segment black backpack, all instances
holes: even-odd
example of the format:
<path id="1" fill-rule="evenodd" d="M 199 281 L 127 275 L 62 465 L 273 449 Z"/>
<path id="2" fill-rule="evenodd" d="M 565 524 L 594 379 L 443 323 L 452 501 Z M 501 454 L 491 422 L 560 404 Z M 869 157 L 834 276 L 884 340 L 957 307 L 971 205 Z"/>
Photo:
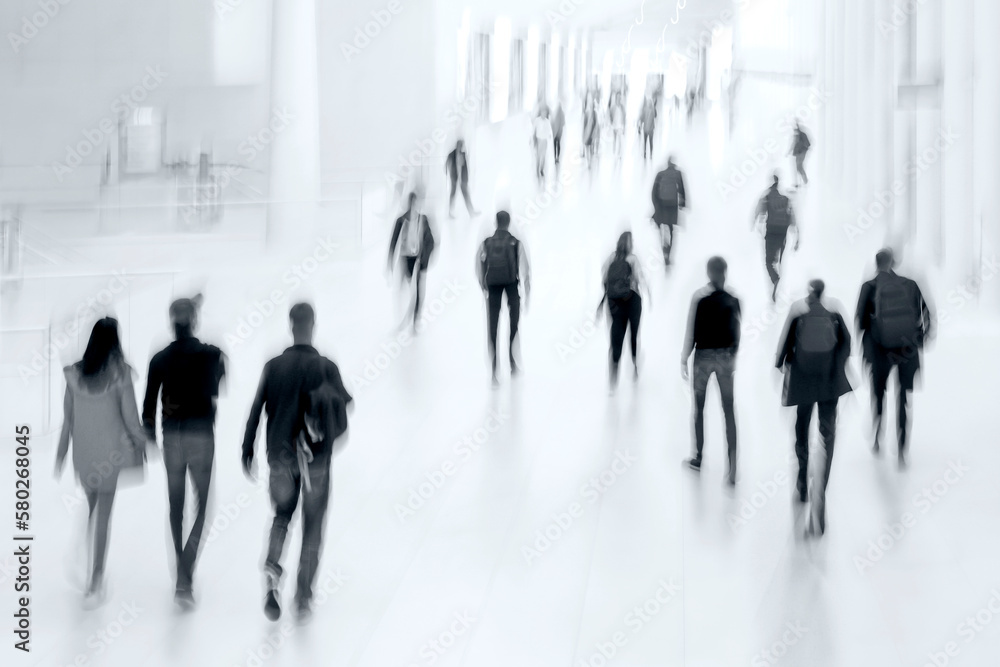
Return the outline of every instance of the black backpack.
<path id="1" fill-rule="evenodd" d="M 810 313 L 800 316 L 796 326 L 796 336 L 793 362 L 804 372 L 817 375 L 827 375 L 833 370 L 838 337 L 837 322 L 833 316 L 823 313 Z"/>
<path id="2" fill-rule="evenodd" d="M 516 283 L 518 278 L 518 242 L 512 235 L 508 235 L 488 237 L 484 242 L 483 259 L 483 272 L 485 284 L 489 286 L 503 286 Z"/>
<path id="3" fill-rule="evenodd" d="M 605 288 L 606 294 L 609 299 L 618 299 L 627 298 L 631 295 L 632 289 L 632 275 L 633 271 L 631 263 L 624 258 L 615 258 L 609 266 L 605 280 Z"/>
<path id="4" fill-rule="evenodd" d="M 874 335 L 880 346 L 887 349 L 897 349 L 919 344 L 922 327 L 922 314 L 919 302 L 912 290 L 908 281 L 896 275 L 887 275 L 876 282 L 875 292 Z"/>

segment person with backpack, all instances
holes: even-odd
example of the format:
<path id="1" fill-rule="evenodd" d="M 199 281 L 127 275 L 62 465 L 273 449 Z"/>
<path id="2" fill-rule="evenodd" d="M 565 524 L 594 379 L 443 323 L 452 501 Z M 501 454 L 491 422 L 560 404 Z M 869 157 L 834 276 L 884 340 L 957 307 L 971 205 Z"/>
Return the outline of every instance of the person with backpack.
<path id="1" fill-rule="evenodd" d="M 776 367 L 785 373 L 782 400 L 783 406 L 795 406 L 797 410 L 795 429 L 795 452 L 798 460 L 797 493 L 799 502 L 805 503 L 809 499 L 808 474 L 810 425 L 814 408 L 818 410 L 819 430 L 825 452 L 820 475 L 812 483 L 810 534 L 821 535 L 825 532 L 825 494 L 830 475 L 836 430 L 837 406 L 840 397 L 853 390 L 846 374 L 846 365 L 850 356 L 851 336 L 838 307 L 823 301 L 825 286 L 823 280 L 811 280 L 807 298 L 791 305 L 777 351 Z"/>
<path id="2" fill-rule="evenodd" d="M 684 462 L 693 470 L 700 473 L 704 440 L 704 409 L 709 381 L 714 374 L 718 383 L 725 420 L 729 463 L 726 481 L 732 487 L 736 482 L 737 458 L 737 435 L 734 402 L 734 383 L 735 361 L 739 346 L 741 330 L 741 308 L 739 299 L 725 290 L 727 263 L 722 257 L 715 256 L 709 259 L 707 265 L 709 284 L 695 292 L 690 307 L 681 359 L 681 375 L 686 382 L 689 377 L 688 362 L 694 353 L 692 384 L 694 399 L 693 411 L 694 455 Z"/>
<path id="3" fill-rule="evenodd" d="M 652 191 L 652 201 L 654 209 L 652 219 L 660 231 L 661 243 L 665 265 L 669 267 L 671 263 L 670 257 L 674 238 L 674 229 L 678 222 L 680 209 L 686 208 L 686 192 L 683 174 L 675 165 L 674 156 L 669 156 L 666 168 L 658 173 L 654 180 Z"/>
<path id="4" fill-rule="evenodd" d="M 609 379 L 612 392 L 617 385 L 620 359 L 622 354 L 626 331 L 630 331 L 630 346 L 634 370 L 633 379 L 638 380 L 637 350 L 638 346 L 638 334 L 642 310 L 642 292 L 648 292 L 639 261 L 633 253 L 633 242 L 631 232 L 625 231 L 619 238 L 616 249 L 605 265 L 603 272 L 604 295 L 599 306 L 599 310 L 607 303 L 610 320 L 610 352 Z"/>
<path id="5" fill-rule="evenodd" d="M 530 295 L 530 267 L 523 244 L 509 232 L 510 216 L 507 211 L 499 211 L 496 215 L 497 230 L 493 235 L 484 240 L 479 250 L 477 268 L 478 278 L 487 300 L 488 308 L 488 339 L 493 385 L 497 386 L 497 341 L 499 318 L 503 297 L 506 293 L 510 324 L 509 358 L 512 377 L 519 372 L 515 354 L 520 308 L 519 286 L 523 271 L 526 305 Z"/>
<path id="6" fill-rule="evenodd" d="M 795 228 L 795 239 L 794 250 L 798 251 L 801 235 L 790 199 L 779 191 L 780 178 L 775 172 L 772 185 L 761 199 L 755 211 L 754 226 L 759 225 L 763 220 L 765 267 L 773 286 L 771 296 L 772 302 L 776 302 L 778 285 L 780 280 L 780 267 L 787 240 L 787 235 L 790 228 Z"/>
<path id="7" fill-rule="evenodd" d="M 117 320 L 107 316 L 95 323 L 82 360 L 63 369 L 66 380 L 66 391 L 64 397 L 64 419 L 57 448 L 55 467 L 56 478 L 60 477 L 72 441 L 72 462 L 78 480 L 83 489 L 89 509 L 87 539 L 90 568 L 84 603 L 89 609 L 98 606 L 107 598 L 104 574 L 112 510 L 121 472 L 144 467 L 148 442 L 140 421 L 133 384 L 133 370 L 122 353 Z"/>
<path id="8" fill-rule="evenodd" d="M 470 217 L 478 215 L 478 211 L 474 209 L 468 189 L 469 171 L 468 156 L 463 139 L 459 138 L 454 149 L 447 156 L 445 162 L 445 169 L 450 181 L 449 217 L 454 219 L 454 201 L 459 184 Z"/>
<path id="9" fill-rule="evenodd" d="M 192 298 L 177 299 L 170 305 L 169 315 L 176 340 L 152 357 L 149 365 L 142 417 L 148 440 L 155 443 L 156 412 L 157 400 L 162 398 L 161 420 L 163 460 L 167 476 L 170 530 L 173 541 L 176 567 L 175 601 L 184 608 L 193 605 L 193 574 L 205 523 L 214 462 L 214 428 L 216 408 L 220 385 L 225 375 L 225 360 L 220 348 L 200 342 L 195 336 L 201 299 L 200 294 Z M 197 508 L 186 542 L 183 535 L 183 518 L 188 474 L 197 499 Z"/>
<path id="10" fill-rule="evenodd" d="M 274 515 L 270 531 L 264 569 L 266 589 L 264 611 L 267 618 L 273 622 L 281 616 L 280 586 L 284 570 L 280 563 L 289 524 L 301 496 L 302 506 L 302 546 L 300 554 L 295 601 L 299 621 L 310 617 L 313 587 L 319 564 L 323 530 L 330 494 L 331 463 L 334 440 L 347 429 L 346 409 L 354 400 L 344 386 L 337 365 L 317 351 L 312 344 L 316 313 L 309 303 L 296 303 L 289 311 L 293 345 L 265 365 L 249 415 L 242 447 L 242 467 L 247 478 L 253 481 L 254 448 L 262 410 L 267 413 L 266 448 L 269 471 L 269 492 Z"/>
<path id="11" fill-rule="evenodd" d="M 804 161 L 811 146 L 811 143 L 808 136 L 801 126 L 799 122 L 796 122 L 794 132 L 793 144 L 790 150 L 790 155 L 794 156 L 796 168 L 796 188 L 803 183 L 807 185 L 809 180 L 804 168 Z"/>
<path id="12" fill-rule="evenodd" d="M 895 259 L 891 249 L 885 247 L 876 254 L 877 275 L 862 285 L 856 312 L 856 324 L 862 335 L 862 346 L 864 359 L 869 368 L 872 391 L 874 438 L 873 453 L 879 455 L 885 392 L 892 369 L 896 368 L 899 387 L 898 392 L 897 430 L 899 467 L 905 467 L 908 432 L 907 400 L 921 367 L 920 358 L 925 342 L 931 337 L 933 317 L 917 283 L 894 272 Z"/>
<path id="13" fill-rule="evenodd" d="M 399 249 L 399 260 L 402 264 L 405 278 L 410 281 L 414 292 L 412 318 L 412 331 L 417 334 L 417 324 L 419 317 L 424 283 L 423 279 L 435 247 L 435 240 L 427 217 L 417 210 L 417 192 L 411 192 L 408 199 L 408 210 L 396 220 L 391 238 L 387 262 L 389 271 L 392 271 L 397 245 Z"/>

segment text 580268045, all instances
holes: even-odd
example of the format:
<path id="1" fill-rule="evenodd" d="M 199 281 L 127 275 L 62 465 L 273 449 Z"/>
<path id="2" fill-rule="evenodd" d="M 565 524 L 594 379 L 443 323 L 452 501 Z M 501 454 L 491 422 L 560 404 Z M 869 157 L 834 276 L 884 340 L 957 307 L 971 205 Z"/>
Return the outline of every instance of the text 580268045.
<path id="1" fill-rule="evenodd" d="M 29 528 L 30 516 L 30 427 L 26 425 L 16 426 L 15 469 L 15 504 L 14 519 L 16 532 L 14 536 L 14 554 L 17 564 L 17 575 L 14 579 L 14 588 L 17 599 L 17 606 L 14 614 L 15 624 L 13 631 L 16 638 L 14 647 L 25 652 L 30 652 L 30 613 L 29 609 L 30 597 L 30 544 L 32 537 L 26 534 Z"/>

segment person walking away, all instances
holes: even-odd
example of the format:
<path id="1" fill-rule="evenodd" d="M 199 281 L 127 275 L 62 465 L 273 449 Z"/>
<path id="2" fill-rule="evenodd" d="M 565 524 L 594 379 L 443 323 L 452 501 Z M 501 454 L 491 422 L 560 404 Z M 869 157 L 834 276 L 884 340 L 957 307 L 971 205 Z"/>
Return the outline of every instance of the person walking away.
<path id="1" fill-rule="evenodd" d="M 808 534 L 821 536 L 825 531 L 825 498 L 830 475 L 836 433 L 837 405 L 840 397 L 852 390 L 846 371 L 851 348 L 850 333 L 837 307 L 822 300 L 826 284 L 821 280 L 811 280 L 808 296 L 792 305 L 781 336 L 776 358 L 776 368 L 784 371 L 783 406 L 796 407 L 795 448 L 798 465 L 796 488 L 798 500 L 804 503 L 811 497 L 811 511 Z M 814 408 L 818 410 L 819 430 L 824 451 L 818 472 L 809 490 L 808 477 L 810 424 Z"/>
<path id="2" fill-rule="evenodd" d="M 202 297 L 198 295 L 193 298 L 176 299 L 170 306 L 169 313 L 175 341 L 153 356 L 149 366 L 142 415 L 146 436 L 151 443 L 156 441 L 156 408 L 158 399 L 162 399 L 161 418 L 163 460 L 167 476 L 170 530 L 173 542 L 176 570 L 175 601 L 183 607 L 193 606 L 193 575 L 205 522 L 214 463 L 214 424 L 220 385 L 225 375 L 224 356 L 219 348 L 199 341 L 195 336 Z M 188 474 L 197 500 L 196 512 L 186 541 L 183 534 L 183 518 Z"/>
<path id="3" fill-rule="evenodd" d="M 610 109 L 610 119 L 612 128 L 614 149 L 616 157 L 619 161 L 622 159 L 623 151 L 623 139 L 626 122 L 624 105 L 622 101 L 621 93 L 616 93 L 613 104 Z"/>
<path id="4" fill-rule="evenodd" d="M 652 200 L 654 209 L 653 220 L 660 232 L 664 261 L 668 268 L 671 263 L 671 254 L 674 238 L 674 229 L 679 219 L 679 210 L 686 208 L 686 191 L 682 172 L 675 165 L 673 155 L 668 160 L 667 167 L 655 176 L 652 192 Z"/>
<path id="5" fill-rule="evenodd" d="M 413 291 L 412 329 L 416 334 L 424 285 L 424 277 L 435 247 L 435 239 L 426 215 L 419 212 L 417 206 L 417 193 L 411 192 L 408 199 L 408 207 L 406 212 L 396 220 L 391 238 L 387 264 L 389 272 L 392 272 L 397 246 L 405 280 L 410 280 Z"/>
<path id="6" fill-rule="evenodd" d="M 643 159 L 653 160 L 653 140 L 655 128 L 656 116 L 656 107 L 651 95 L 647 91 L 640 113 L 640 125 L 643 138 Z"/>
<path id="7" fill-rule="evenodd" d="M 450 180 L 449 217 L 454 219 L 454 201 L 457 189 L 460 185 L 465 204 L 470 217 L 478 215 L 478 211 L 474 209 L 468 189 L 469 173 L 469 162 L 464 140 L 460 138 L 457 140 L 455 148 L 446 156 L 445 167 L 446 172 Z"/>
<path id="8" fill-rule="evenodd" d="M 709 284 L 695 292 L 689 312 L 684 345 L 681 358 L 681 374 L 685 382 L 689 378 L 688 361 L 694 352 L 692 384 L 694 399 L 693 413 L 694 455 L 685 461 L 691 469 L 697 472 L 701 470 L 704 441 L 704 411 L 708 382 L 714 374 L 718 383 L 725 420 L 728 451 L 728 470 L 726 481 L 731 486 L 735 485 L 737 470 L 737 435 L 734 402 L 734 381 L 735 361 L 740 342 L 741 310 L 739 299 L 725 290 L 727 264 L 723 258 L 716 256 L 708 260 L 707 267 Z"/>
<path id="9" fill-rule="evenodd" d="M 778 286 L 780 279 L 780 267 L 787 240 L 787 235 L 790 228 L 796 228 L 794 250 L 798 250 L 801 238 L 794 211 L 789 198 L 779 191 L 779 176 L 774 173 L 772 185 L 761 199 L 755 211 L 754 225 L 758 226 L 763 221 L 765 249 L 765 267 L 772 284 L 771 302 L 776 302 Z"/>
<path id="10" fill-rule="evenodd" d="M 565 115 L 562 103 L 560 102 L 557 107 L 552 119 L 551 126 L 553 138 L 553 148 L 554 162 L 557 168 L 560 162 L 562 143 L 562 135 L 565 124 Z"/>
<path id="11" fill-rule="evenodd" d="M 76 476 L 85 494 L 88 506 L 88 531 L 87 540 L 90 569 L 84 602 L 90 608 L 100 605 L 106 599 L 105 569 L 111 514 L 121 472 L 143 467 L 148 443 L 139 418 L 132 376 L 134 371 L 125 359 L 121 346 L 116 318 L 105 317 L 94 325 L 82 360 L 63 369 L 67 384 L 64 399 L 64 419 L 57 448 L 55 467 L 56 478 L 61 475 L 71 442 L 73 446 L 72 461 Z"/>
<path id="12" fill-rule="evenodd" d="M 596 105 L 592 98 L 588 99 L 584 114 L 583 131 L 583 143 L 588 169 L 592 167 L 596 148 L 597 134 L 599 131 L 596 112 Z"/>
<path id="13" fill-rule="evenodd" d="M 533 136 L 536 154 L 536 177 L 540 185 L 544 185 L 545 177 L 545 169 L 547 158 L 549 144 L 552 139 L 553 135 L 551 124 L 548 118 L 548 112 L 545 108 L 534 121 Z"/>
<path id="14" fill-rule="evenodd" d="M 877 456 L 880 450 L 885 395 L 889 378 L 895 367 L 898 381 L 897 434 L 899 467 L 905 467 L 909 431 L 908 398 L 921 369 L 921 356 L 925 343 L 932 335 L 933 314 L 916 282 L 894 273 L 895 259 L 891 249 L 885 247 L 876 254 L 877 275 L 862 285 L 856 312 L 856 324 L 862 335 L 863 356 L 870 374 L 872 397 L 874 441 L 872 450 Z"/>
<path id="15" fill-rule="evenodd" d="M 789 154 L 794 156 L 796 172 L 796 188 L 803 184 L 808 184 L 809 180 L 804 168 L 804 162 L 811 145 L 810 139 L 799 123 L 800 122 L 796 122 L 794 133 L 793 144 Z"/>
<path id="16" fill-rule="evenodd" d="M 603 271 L 604 294 L 600 307 L 606 302 L 610 319 L 610 350 L 609 379 L 611 391 L 617 386 L 620 360 L 622 353 L 626 331 L 630 332 L 630 346 L 634 371 L 633 379 L 638 380 L 638 337 L 642 308 L 642 292 L 648 292 L 640 264 L 633 252 L 632 232 L 624 232 L 619 238 L 616 249 L 605 264 Z"/>
<path id="17" fill-rule="evenodd" d="M 496 215 L 496 232 L 485 240 L 480 247 L 477 266 L 479 281 L 487 300 L 488 308 L 488 341 L 493 385 L 497 387 L 497 335 L 502 299 L 505 293 L 509 312 L 510 328 L 509 357 L 512 377 L 519 372 L 515 354 L 520 310 L 520 300 L 519 287 L 522 268 L 524 281 L 526 304 L 530 294 L 530 267 L 523 244 L 509 232 L 510 218 L 508 211 L 499 211 Z"/>
<path id="18" fill-rule="evenodd" d="M 265 585 L 264 614 L 273 622 L 281 616 L 280 589 L 284 571 L 280 563 L 290 522 L 301 497 L 302 509 L 302 544 L 297 575 L 295 599 L 297 618 L 304 621 L 310 616 L 313 587 L 319 564 L 325 518 L 330 496 L 331 463 L 334 440 L 347 429 L 347 409 L 354 400 L 344 386 L 337 364 L 319 354 L 312 344 L 316 313 L 309 303 L 296 303 L 289 312 L 293 345 L 265 364 L 246 426 L 241 458 L 242 468 L 248 479 L 253 480 L 254 449 L 261 413 L 267 410 L 266 448 L 269 471 L 269 493 L 274 514 L 264 563 Z"/>

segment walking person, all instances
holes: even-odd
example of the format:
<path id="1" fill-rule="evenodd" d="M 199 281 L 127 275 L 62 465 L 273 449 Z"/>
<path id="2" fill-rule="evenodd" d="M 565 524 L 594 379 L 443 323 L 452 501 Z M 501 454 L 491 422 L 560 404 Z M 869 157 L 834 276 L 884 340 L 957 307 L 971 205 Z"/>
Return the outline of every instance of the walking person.
<path id="1" fill-rule="evenodd" d="M 683 174 L 675 165 L 673 156 L 669 156 L 666 169 L 657 174 L 654 180 L 652 191 L 652 202 L 654 207 L 653 222 L 657 225 L 660 232 L 664 263 L 668 268 L 671 263 L 671 253 L 674 242 L 674 230 L 678 223 L 679 217 L 679 210 L 686 208 L 686 192 Z"/>
<path id="2" fill-rule="evenodd" d="M 565 115 L 562 102 L 560 101 L 553 116 L 551 123 L 553 152 L 554 158 L 554 163 L 558 169 L 560 162 L 563 130 L 565 126 Z"/>
<path id="3" fill-rule="evenodd" d="M 516 356 L 520 303 L 519 287 L 523 272 L 526 306 L 530 296 L 530 267 L 523 244 L 509 232 L 510 218 L 508 211 L 499 211 L 496 215 L 496 232 L 485 240 L 480 247 L 477 266 L 479 282 L 487 299 L 488 311 L 488 342 L 493 385 L 498 386 L 497 369 L 497 340 L 500 311 L 504 294 L 508 303 L 510 336 L 509 345 L 509 358 L 512 377 L 519 372 Z"/>
<path id="4" fill-rule="evenodd" d="M 876 254 L 877 275 L 862 285 L 856 312 L 856 324 L 862 335 L 863 357 L 870 371 L 874 438 L 873 451 L 877 456 L 880 451 L 885 395 L 890 375 L 895 367 L 898 381 L 897 434 L 899 467 L 905 467 L 909 430 L 908 398 L 921 368 L 921 355 L 925 342 L 931 338 L 933 317 L 929 306 L 916 282 L 894 273 L 895 260 L 891 249 L 885 247 Z"/>
<path id="5" fill-rule="evenodd" d="M 797 251 L 800 245 L 801 235 L 790 199 L 779 191 L 780 180 L 776 172 L 773 177 L 773 183 L 759 202 L 755 211 L 754 226 L 759 226 L 763 221 L 765 267 L 772 284 L 771 302 L 776 302 L 778 286 L 780 279 L 780 267 L 787 241 L 787 235 L 790 228 L 795 228 L 795 243 L 793 249 Z"/>
<path id="6" fill-rule="evenodd" d="M 795 159 L 796 177 L 795 187 L 797 188 L 803 184 L 808 184 L 809 180 L 804 168 L 804 162 L 811 145 L 810 139 L 799 123 L 800 122 L 796 122 L 794 132 L 793 144 L 790 153 Z"/>
<path id="7" fill-rule="evenodd" d="M 825 531 L 825 500 L 834 451 L 838 399 L 852 389 L 846 374 L 846 366 L 851 351 L 851 336 L 838 307 L 823 300 L 825 285 L 821 279 L 809 282 L 809 293 L 805 299 L 792 304 L 777 350 L 776 367 L 785 372 L 782 405 L 796 407 L 795 448 L 798 464 L 796 488 L 798 500 L 804 503 L 811 498 L 811 512 L 808 533 L 821 536 Z M 819 429 L 824 451 L 817 476 L 808 484 L 810 425 L 814 408 L 818 411 Z"/>
<path id="8" fill-rule="evenodd" d="M 344 386 L 337 365 L 319 353 L 312 345 L 315 322 L 315 311 L 307 302 L 293 305 L 289 314 L 293 345 L 265 365 L 247 423 L 242 448 L 242 466 L 247 478 L 253 480 L 254 447 L 262 410 L 267 413 L 266 448 L 269 471 L 269 494 L 274 515 L 269 534 L 267 553 L 263 567 L 265 576 L 265 616 L 274 622 L 281 616 L 280 587 L 284 571 L 280 563 L 289 524 L 301 496 L 302 508 L 302 544 L 297 575 L 295 601 L 298 620 L 305 620 L 310 616 L 313 587 L 319 564 L 326 513 L 330 495 L 332 450 L 335 439 L 347 429 L 346 410 L 353 400 Z"/>
<path id="9" fill-rule="evenodd" d="M 623 153 L 623 144 L 624 132 L 626 125 L 626 115 L 621 93 L 617 92 L 614 97 L 614 101 L 611 105 L 609 110 L 610 122 L 613 134 L 613 143 L 615 155 L 618 161 L 621 161 Z"/>
<path id="10" fill-rule="evenodd" d="M 631 232 L 625 231 L 619 238 L 616 249 L 605 265 L 603 272 L 604 295 L 599 310 L 606 301 L 610 318 L 610 344 L 609 377 L 611 392 L 617 386 L 620 360 L 622 353 L 626 331 L 630 332 L 630 347 L 634 371 L 633 379 L 638 381 L 638 337 L 642 308 L 642 292 L 648 293 L 640 263 L 633 253 L 633 242 Z"/>
<path id="11" fill-rule="evenodd" d="M 408 199 L 408 207 L 405 213 L 396 220 L 391 238 L 387 262 L 388 271 L 392 273 L 397 247 L 399 248 L 399 261 L 402 266 L 404 279 L 409 280 L 413 291 L 412 332 L 416 334 L 424 285 L 424 276 L 435 248 L 435 240 L 427 216 L 418 211 L 417 202 L 418 198 L 416 192 L 411 192 Z"/>
<path id="12" fill-rule="evenodd" d="M 153 356 L 149 365 L 142 417 L 147 439 L 156 442 L 156 400 L 161 399 L 162 454 L 167 477 L 170 528 L 174 549 L 176 572 L 175 602 L 184 607 L 194 605 L 193 576 L 205 521 L 214 463 L 214 424 L 220 385 L 225 375 L 225 360 L 220 348 L 200 342 L 194 335 L 197 326 L 201 295 L 179 299 L 170 304 L 169 313 L 175 341 Z M 186 541 L 183 534 L 183 519 L 188 474 L 197 500 L 196 513 Z"/>
<path id="13" fill-rule="evenodd" d="M 85 593 L 85 605 L 91 608 L 102 603 L 106 596 L 104 573 L 110 528 L 110 519 L 120 475 L 124 470 L 141 468 L 144 463 L 148 443 L 139 418 L 132 376 L 134 371 L 126 361 L 121 347 L 117 319 L 105 317 L 94 325 L 82 360 L 63 369 L 67 384 L 64 399 L 64 418 L 56 454 L 55 469 L 57 478 L 61 473 L 72 441 L 73 447 L 72 460 L 77 479 L 82 487 L 88 504 L 88 526 L 87 539 L 89 566 L 89 577 Z"/>
<path id="14" fill-rule="evenodd" d="M 685 463 L 696 472 L 701 470 L 704 441 L 704 409 L 709 379 L 715 374 L 718 383 L 725 420 L 728 451 L 728 470 L 725 481 L 731 486 L 735 485 L 737 470 L 737 435 L 734 402 L 734 381 L 735 361 L 740 341 L 741 311 L 739 299 L 725 290 L 727 264 L 722 257 L 715 256 L 708 260 L 707 269 L 709 284 L 695 292 L 690 308 L 681 360 L 681 376 L 686 381 L 689 376 L 688 362 L 694 352 L 692 384 L 694 399 L 693 413 L 694 453 Z"/>
<path id="15" fill-rule="evenodd" d="M 459 138 L 454 149 L 447 155 L 445 163 L 445 169 L 450 181 L 449 217 L 454 219 L 454 201 L 457 189 L 460 185 L 467 210 L 470 217 L 478 215 L 478 211 L 474 209 L 468 189 L 469 173 L 469 162 L 464 140 Z"/>
<path id="16" fill-rule="evenodd" d="M 653 157 L 653 140 L 657 113 L 655 103 L 652 97 L 651 93 L 647 92 L 641 108 L 639 121 L 643 142 L 643 158 L 652 161 Z"/>
<path id="17" fill-rule="evenodd" d="M 587 161 L 588 169 L 592 168 L 596 149 L 597 138 L 599 133 L 598 121 L 596 111 L 596 104 L 592 97 L 588 97 L 584 113 L 582 142 L 585 156 Z"/>
<path id="18" fill-rule="evenodd" d="M 536 177 L 540 186 L 543 186 L 545 181 L 545 170 L 548 152 L 548 147 L 553 137 L 553 131 L 548 116 L 548 111 L 546 107 L 534 120 L 533 129 L 533 140 L 536 157 Z"/>

